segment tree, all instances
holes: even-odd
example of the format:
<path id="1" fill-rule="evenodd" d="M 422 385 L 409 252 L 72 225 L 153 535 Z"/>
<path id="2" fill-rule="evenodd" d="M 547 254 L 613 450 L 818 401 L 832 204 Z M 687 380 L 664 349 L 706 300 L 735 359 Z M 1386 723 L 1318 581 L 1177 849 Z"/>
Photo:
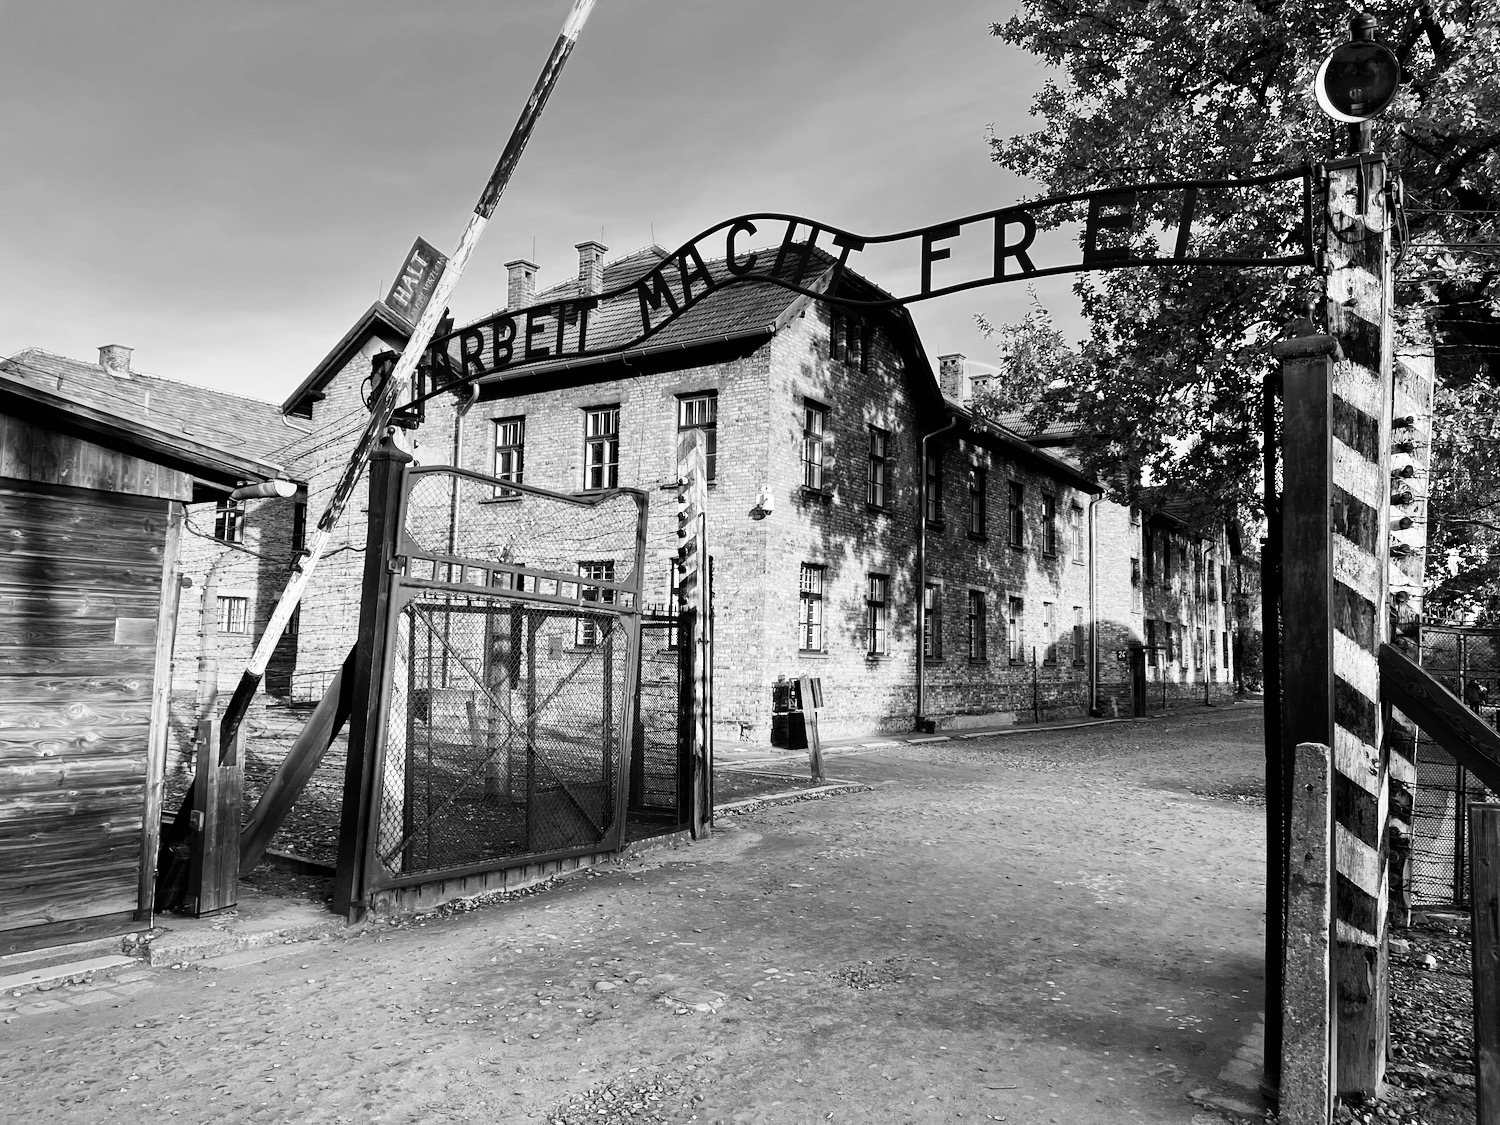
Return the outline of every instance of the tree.
<path id="1" fill-rule="evenodd" d="M 1039 56 L 1059 72 L 1035 99 L 1036 132 L 1014 137 L 991 136 L 993 159 L 1054 195 L 1134 180 L 1236 177 L 1325 160 L 1344 152 L 1342 129 L 1319 114 L 1310 92 L 1317 67 L 1332 45 L 1346 37 L 1348 7 L 1311 0 L 1024 0 L 1021 12 L 991 32 Z M 1084 431 L 1080 452 L 1094 467 L 1112 475 L 1121 467 L 1166 484 L 1189 483 L 1223 505 L 1257 509 L 1261 385 L 1271 366 L 1268 347 L 1316 288 L 1313 271 L 1203 269 L 1187 272 L 1142 269 L 1083 276 L 1076 286 L 1092 326 L 1088 361 L 1075 366 L 1070 386 L 1049 388 L 1050 398 L 1072 403 Z M 1489 325 L 1500 311 L 1494 246 L 1500 245 L 1500 92 L 1500 19 L 1493 6 L 1446 0 L 1397 0 L 1378 11 L 1384 40 L 1401 61 L 1405 82 L 1396 102 L 1374 125 L 1375 150 L 1389 153 L 1405 187 L 1398 298 L 1403 328 L 1416 339 L 1432 332 L 1445 349 L 1458 319 Z M 1228 245 L 1249 225 L 1270 219 L 1252 212 L 1199 215 L 1203 248 Z M 1161 202 L 1150 218 L 1165 225 L 1176 221 Z M 1479 381 L 1493 383 L 1488 363 L 1480 363 Z"/>
<path id="2" fill-rule="evenodd" d="M 1078 381 L 1077 367 L 1084 359 L 1055 328 L 1050 314 L 1031 289 L 1030 307 L 1020 322 L 995 326 L 982 315 L 975 317 L 980 329 L 996 348 L 1000 362 L 1000 373 L 974 394 L 971 407 L 977 412 L 993 418 L 1012 413 L 1033 411 L 1046 400 L 1045 393 L 1050 385 L 1071 386 Z"/>

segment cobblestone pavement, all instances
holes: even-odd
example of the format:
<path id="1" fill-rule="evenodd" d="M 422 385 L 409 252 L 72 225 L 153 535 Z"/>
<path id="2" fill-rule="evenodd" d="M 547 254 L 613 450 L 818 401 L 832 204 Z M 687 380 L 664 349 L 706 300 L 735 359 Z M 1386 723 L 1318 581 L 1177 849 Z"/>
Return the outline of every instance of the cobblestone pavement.
<path id="1" fill-rule="evenodd" d="M 1204 1123 L 1243 1091 L 1224 1076 L 1245 1076 L 1260 1007 L 1262 807 L 1221 795 L 1253 790 L 1262 754 L 1257 712 L 1235 708 L 1152 722 L 835 754 L 830 773 L 870 784 L 869 790 L 723 817 L 712 840 L 571 879 L 547 892 L 401 926 L 370 925 L 345 937 L 243 953 L 191 968 L 134 969 L 86 984 L 0 997 L 0 1105 L 14 1122 L 706 1122 L 943 1121 Z"/>

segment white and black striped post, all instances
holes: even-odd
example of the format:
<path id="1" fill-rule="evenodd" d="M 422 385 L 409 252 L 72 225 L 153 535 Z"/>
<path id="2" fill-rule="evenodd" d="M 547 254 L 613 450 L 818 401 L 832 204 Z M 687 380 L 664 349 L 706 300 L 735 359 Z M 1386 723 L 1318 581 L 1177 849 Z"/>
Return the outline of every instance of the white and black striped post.
<path id="1" fill-rule="evenodd" d="M 1335 1089 L 1342 1094 L 1375 1095 L 1384 1077 L 1388 1011 L 1386 838 L 1390 757 L 1383 730 L 1377 652 L 1386 634 L 1390 520 L 1390 460 L 1392 393 L 1390 241 L 1384 158 L 1360 154 L 1328 167 L 1324 240 L 1327 334 L 1309 334 L 1275 346 L 1283 367 L 1283 678 L 1282 737 L 1288 760 L 1299 742 L 1329 745 L 1333 760 L 1333 975 L 1336 1046 Z"/>
<path id="2" fill-rule="evenodd" d="M 267 668 L 268 663 L 318 565 L 379 441 L 386 433 L 393 413 L 409 391 L 420 361 L 436 331 L 467 264 L 492 215 L 595 1 L 576 0 L 461 236 L 456 251 L 445 264 L 431 296 L 390 376 L 370 406 L 371 414 L 343 472 L 258 641 L 255 650 L 220 719 L 219 761 L 226 758 Z M 172 847 L 185 840 L 194 799 L 190 788 L 170 833 L 163 833 L 158 860 L 157 897 L 165 910 L 180 902 L 185 888 L 184 865 L 171 861 Z"/>
<path id="3" fill-rule="evenodd" d="M 412 379 L 468 263 L 512 175 L 536 123 L 591 10 L 595 0 L 576 0 L 459 240 L 457 248 L 445 264 L 430 297 L 390 376 L 370 405 L 371 415 L 306 548 L 271 616 L 221 721 L 221 738 L 227 746 L 257 690 L 273 652 L 317 566 L 379 440 L 385 433 L 393 413 L 410 390 Z"/>

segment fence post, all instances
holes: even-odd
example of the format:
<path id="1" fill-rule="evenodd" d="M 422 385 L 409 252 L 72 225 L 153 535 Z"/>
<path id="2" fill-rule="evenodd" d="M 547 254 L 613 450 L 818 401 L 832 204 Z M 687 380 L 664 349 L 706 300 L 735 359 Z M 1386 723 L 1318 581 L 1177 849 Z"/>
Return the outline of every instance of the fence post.
<path id="1" fill-rule="evenodd" d="M 1328 1125 L 1332 1110 L 1336 1016 L 1331 987 L 1332 910 L 1332 783 L 1330 753 L 1328 746 L 1306 742 L 1296 745 L 1288 825 L 1289 861 L 1283 958 L 1283 1013 L 1278 1116 L 1283 1125 Z"/>
<path id="2" fill-rule="evenodd" d="M 1472 884 L 1471 915 L 1473 1008 L 1477 1125 L 1500 1125 L 1500 805 L 1475 802 L 1468 807 Z"/>
<path id="3" fill-rule="evenodd" d="M 366 910 L 367 866 L 374 826 L 379 744 L 384 699 L 388 628 L 392 597 L 392 575 L 396 560 L 405 469 L 413 458 L 396 446 L 388 432 L 370 457 L 368 514 L 365 559 L 351 701 L 350 726 L 334 892 L 334 910 L 354 922 L 362 919 Z"/>

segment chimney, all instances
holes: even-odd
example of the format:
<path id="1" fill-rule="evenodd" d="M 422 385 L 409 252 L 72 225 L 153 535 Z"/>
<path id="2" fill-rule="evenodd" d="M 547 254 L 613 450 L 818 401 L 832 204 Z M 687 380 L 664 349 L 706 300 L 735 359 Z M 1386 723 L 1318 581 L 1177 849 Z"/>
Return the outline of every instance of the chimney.
<path id="1" fill-rule="evenodd" d="M 539 267 L 535 263 L 522 259 L 517 259 L 505 264 L 508 273 L 507 310 L 515 310 L 533 304 L 536 288 L 535 277 Z"/>
<path id="2" fill-rule="evenodd" d="M 131 375 L 130 360 L 133 349 L 124 345 L 112 344 L 99 347 L 99 364 L 107 373 L 120 378 L 129 379 Z"/>
<path id="3" fill-rule="evenodd" d="M 578 278 L 580 295 L 598 295 L 603 289 L 603 256 L 609 248 L 597 241 L 586 241 L 575 245 L 579 255 Z"/>
<path id="4" fill-rule="evenodd" d="M 971 396 L 969 381 L 966 371 L 967 367 L 966 357 L 961 352 L 939 356 L 939 378 L 940 388 L 945 397 L 966 406 Z"/>

